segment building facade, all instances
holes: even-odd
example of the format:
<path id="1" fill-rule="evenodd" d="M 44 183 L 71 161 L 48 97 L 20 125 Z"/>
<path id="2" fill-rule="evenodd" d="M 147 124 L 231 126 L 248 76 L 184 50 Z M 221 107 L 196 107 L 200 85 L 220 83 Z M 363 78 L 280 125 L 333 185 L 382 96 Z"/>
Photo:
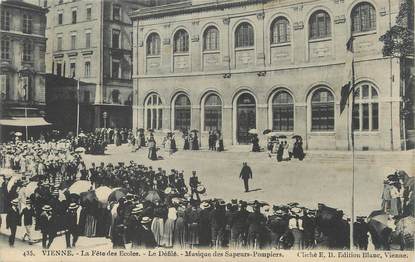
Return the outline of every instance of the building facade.
<path id="1" fill-rule="evenodd" d="M 45 103 L 45 80 L 44 82 L 46 41 L 45 33 L 46 23 L 46 16 L 47 10 L 38 6 L 15 0 L 8 0 L 0 2 L 0 20 L 1 24 L 0 31 L 0 46 L 1 50 L 0 65 L 0 86 L 1 90 L 0 119 L 0 126 L 3 139 L 11 131 L 21 131 L 25 134 L 24 130 L 20 130 L 23 126 L 36 127 L 49 124 L 43 119 Z M 31 136 L 36 136 L 31 131 Z"/>
<path id="2" fill-rule="evenodd" d="M 104 121 L 107 127 L 131 128 L 132 82 L 132 22 L 127 14 L 141 6 L 140 1 L 126 0 L 107 0 L 103 1 L 85 0 L 74 1 L 70 0 L 54 0 L 46 2 L 49 10 L 48 15 L 47 33 L 48 42 L 46 56 L 46 68 L 48 73 L 70 78 L 74 78 L 84 82 L 96 84 L 94 88 L 88 85 L 80 91 L 84 96 L 90 98 L 89 104 L 94 105 L 93 127 L 104 127 Z"/>
<path id="3" fill-rule="evenodd" d="M 351 148 L 351 127 L 353 122 L 356 148 L 360 150 L 400 150 L 404 142 L 402 136 L 400 59 L 391 57 L 384 57 L 382 53 L 383 44 L 379 39 L 394 23 L 401 1 L 376 0 L 338 0 L 298 1 L 294 0 L 230 1 L 204 1 L 200 0 L 161 7 L 147 8 L 135 11 L 132 16 L 134 24 L 134 91 L 133 128 L 155 129 L 160 135 L 164 129 L 199 129 L 202 135 L 201 144 L 207 146 L 207 134 L 209 130 L 221 130 L 226 146 L 249 143 L 248 131 L 254 127 L 261 132 L 266 129 L 270 129 L 282 135 L 302 135 L 306 149 L 332 149 L 347 150 Z M 355 107 L 348 106 L 341 112 L 341 88 L 352 78 L 345 75 L 352 67 L 346 61 L 349 56 L 345 46 L 352 34 L 353 40 L 355 83 Z"/>

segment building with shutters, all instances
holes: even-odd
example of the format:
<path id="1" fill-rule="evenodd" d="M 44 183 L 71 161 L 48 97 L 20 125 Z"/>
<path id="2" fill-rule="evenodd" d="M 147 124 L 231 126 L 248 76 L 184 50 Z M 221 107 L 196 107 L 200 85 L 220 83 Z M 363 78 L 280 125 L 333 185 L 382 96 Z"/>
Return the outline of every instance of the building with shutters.
<path id="1" fill-rule="evenodd" d="M 400 150 L 408 140 L 406 132 L 414 129 L 413 124 L 404 125 L 401 110 L 402 95 L 401 62 L 398 58 L 384 57 L 382 52 L 383 44 L 379 39 L 395 22 L 401 1 L 378 0 L 272 0 L 250 1 L 245 0 L 211 1 L 198 0 L 158 7 L 146 8 L 134 11 L 132 15 L 134 29 L 133 66 L 134 91 L 133 128 L 155 129 L 156 136 L 163 136 L 163 130 L 197 129 L 201 131 L 201 145 L 207 146 L 207 135 L 209 130 L 221 130 L 226 146 L 249 143 L 248 130 L 255 128 L 259 130 L 261 140 L 265 141 L 262 131 L 269 129 L 286 136 L 299 135 L 303 137 L 305 149 L 330 149 L 347 150 L 351 148 L 351 127 L 353 122 L 356 149 L 361 150 Z M 347 55 L 346 44 L 352 34 L 355 63 L 355 108 L 348 107 L 341 113 L 340 106 L 342 86 L 351 79 L 345 76 L 350 67 L 346 62 Z"/>
<path id="2" fill-rule="evenodd" d="M 29 137 L 38 135 L 42 126 L 49 125 L 43 118 L 45 103 L 45 80 L 44 82 L 46 41 L 45 33 L 46 23 L 46 16 L 47 10 L 38 6 L 27 3 L 17 0 L 0 1 L 0 49 L 1 53 L 0 60 L 0 86 L 1 90 L 0 115 L 0 130 L 2 139 L 8 138 L 9 133 L 13 131 L 20 131 L 26 135 L 25 128 L 27 125 L 34 132 L 30 132 Z"/>

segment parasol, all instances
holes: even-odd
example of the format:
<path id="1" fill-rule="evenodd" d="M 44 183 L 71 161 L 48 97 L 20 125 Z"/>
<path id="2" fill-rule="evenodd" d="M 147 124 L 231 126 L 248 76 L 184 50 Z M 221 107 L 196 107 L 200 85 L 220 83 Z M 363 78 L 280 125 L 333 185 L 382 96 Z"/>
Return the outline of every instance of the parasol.
<path id="1" fill-rule="evenodd" d="M 194 133 L 200 132 L 196 129 L 194 129 L 192 130 L 190 131 Z"/>
<path id="2" fill-rule="evenodd" d="M 148 129 L 148 132 L 154 132 L 154 129 Z"/>
<path id="3" fill-rule="evenodd" d="M 25 192 L 27 196 L 28 196 L 32 195 L 37 187 L 38 187 L 37 182 L 30 182 L 26 185 L 25 190 Z"/>
<path id="4" fill-rule="evenodd" d="M 250 134 L 257 134 L 260 132 L 256 129 L 251 129 L 247 132 Z"/>
<path id="5" fill-rule="evenodd" d="M 21 136 L 24 135 L 20 132 L 15 132 L 14 135 L 17 136 Z"/>
<path id="6" fill-rule="evenodd" d="M 79 195 L 83 192 L 87 192 L 91 187 L 91 183 L 88 181 L 78 181 L 76 182 L 70 186 L 68 190 L 72 193 L 78 194 Z"/>
<path id="7" fill-rule="evenodd" d="M 17 179 L 15 176 L 12 176 L 9 181 L 7 185 L 7 190 L 9 193 L 11 189 L 14 184 L 16 183 Z"/>
<path id="8" fill-rule="evenodd" d="M 278 136 L 278 133 L 276 132 L 271 132 L 265 135 L 268 137 L 274 137 Z"/>
<path id="9" fill-rule="evenodd" d="M 284 135 L 281 135 L 277 137 L 280 139 L 286 139 L 288 137 Z"/>
<path id="10" fill-rule="evenodd" d="M 150 190 L 145 198 L 145 200 L 149 201 L 153 203 L 160 201 L 160 197 L 156 191 L 152 190 L 151 191 Z"/>
<path id="11" fill-rule="evenodd" d="M 95 194 L 99 202 L 106 204 L 108 201 L 108 199 L 113 190 L 111 188 L 104 186 L 102 186 L 95 190 Z"/>
<path id="12" fill-rule="evenodd" d="M 116 188 L 112 190 L 112 191 L 108 197 L 108 202 L 117 201 L 121 198 L 127 195 L 127 190 L 123 188 Z"/>
<path id="13" fill-rule="evenodd" d="M 292 139 L 299 139 L 303 138 L 299 135 L 296 135 L 292 136 Z"/>
<path id="14" fill-rule="evenodd" d="M 81 147 L 79 147 L 75 149 L 76 154 L 77 153 L 81 153 L 85 152 L 85 148 Z"/>
<path id="15" fill-rule="evenodd" d="M 263 135 L 266 135 L 272 132 L 272 130 L 270 129 L 266 129 L 263 131 Z"/>
<path id="16" fill-rule="evenodd" d="M 413 237 L 415 233 L 415 217 L 409 216 L 408 216 L 401 219 L 397 222 L 397 226 L 396 229 L 397 233 L 402 234 L 403 236 L 407 235 L 411 235 L 413 239 Z"/>

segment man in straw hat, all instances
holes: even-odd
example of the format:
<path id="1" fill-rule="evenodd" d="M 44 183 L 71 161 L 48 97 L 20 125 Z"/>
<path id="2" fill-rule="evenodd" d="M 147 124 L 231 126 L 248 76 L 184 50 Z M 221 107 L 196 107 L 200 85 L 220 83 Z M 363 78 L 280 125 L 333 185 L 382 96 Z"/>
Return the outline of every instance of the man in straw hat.
<path id="1" fill-rule="evenodd" d="M 128 218 L 127 229 L 127 235 L 128 239 L 130 239 L 132 244 L 132 248 L 138 248 L 140 245 L 140 239 L 139 237 L 141 229 L 141 222 L 142 216 L 141 214 L 143 210 L 143 204 L 137 204 L 131 211 L 131 215 L 129 219 Z"/>
<path id="2" fill-rule="evenodd" d="M 23 217 L 23 221 L 26 231 L 25 236 L 24 234 L 23 241 L 24 241 L 26 237 L 28 237 L 30 246 L 33 242 L 34 242 L 32 236 L 33 218 L 35 217 L 35 213 L 31 203 L 30 199 L 26 199 L 26 205 L 24 209 L 22 211 L 21 216 Z"/>
<path id="3" fill-rule="evenodd" d="M 9 210 L 8 211 L 6 218 L 6 228 L 11 230 L 10 231 L 9 242 L 10 247 L 13 247 L 14 245 L 17 228 L 17 226 L 21 226 L 21 221 L 19 212 L 18 207 L 18 203 L 19 203 L 18 199 L 13 199 L 11 202 L 11 206 Z"/>
<path id="4" fill-rule="evenodd" d="M 39 227 L 41 231 L 42 235 L 42 247 L 45 249 L 50 247 L 55 237 L 56 233 L 56 231 L 54 223 L 54 219 L 52 211 L 52 207 L 49 205 L 44 205 L 42 208 L 42 213 L 39 220 Z"/>
<path id="5" fill-rule="evenodd" d="M 148 249 L 152 249 L 158 246 L 157 245 L 153 232 L 151 230 L 151 225 L 150 227 L 152 220 L 148 217 L 143 217 L 141 220 L 142 228 L 141 226 L 140 237 L 141 246 Z"/>
<path id="6" fill-rule="evenodd" d="M 79 228 L 78 225 L 78 219 L 77 210 L 79 206 L 75 203 L 70 203 L 66 211 L 64 225 L 66 230 L 65 234 L 66 246 L 68 248 L 75 247 L 78 239 Z M 71 243 L 71 234 L 73 238 L 72 241 L 72 246 Z"/>

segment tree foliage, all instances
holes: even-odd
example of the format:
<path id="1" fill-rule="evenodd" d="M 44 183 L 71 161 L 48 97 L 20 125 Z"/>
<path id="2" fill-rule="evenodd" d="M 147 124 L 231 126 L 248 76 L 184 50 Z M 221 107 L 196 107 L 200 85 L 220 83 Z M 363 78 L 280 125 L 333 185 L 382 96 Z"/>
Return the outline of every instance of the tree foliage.
<path id="1" fill-rule="evenodd" d="M 414 42 L 413 21 L 414 9 L 413 0 L 407 0 L 403 1 L 400 7 L 399 13 L 396 19 L 396 25 L 395 25 L 383 35 L 378 39 L 384 43 L 383 52 L 383 56 L 393 56 L 406 57 L 414 55 Z"/>

